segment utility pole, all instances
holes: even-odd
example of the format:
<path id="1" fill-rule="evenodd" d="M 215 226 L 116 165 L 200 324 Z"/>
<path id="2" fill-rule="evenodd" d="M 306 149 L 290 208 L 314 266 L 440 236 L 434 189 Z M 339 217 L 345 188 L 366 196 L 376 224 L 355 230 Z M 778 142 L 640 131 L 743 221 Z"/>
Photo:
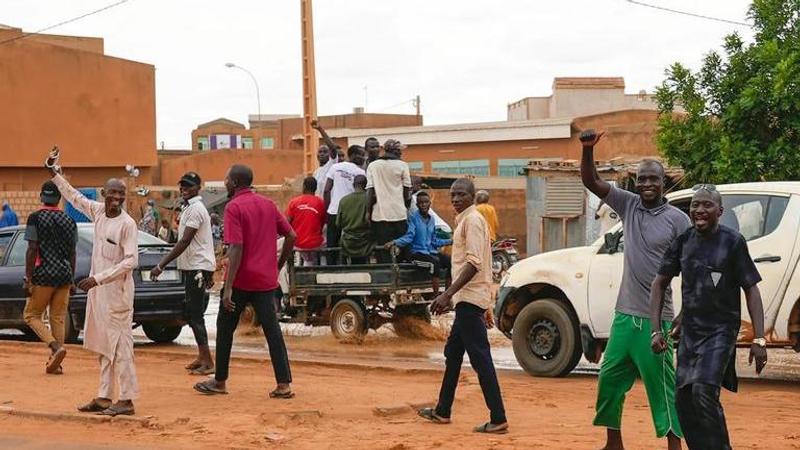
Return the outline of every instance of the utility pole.
<path id="1" fill-rule="evenodd" d="M 303 173 L 307 175 L 311 173 L 317 165 L 313 156 L 319 144 L 317 133 L 311 126 L 312 120 L 317 120 L 315 65 L 312 8 L 312 0 L 301 0 L 302 61 L 303 83 L 303 135 L 304 139 L 303 158 Z"/>
<path id="2" fill-rule="evenodd" d="M 415 98 L 413 103 L 416 108 L 416 116 L 419 117 L 421 113 L 420 99 L 420 95 L 418 93 Z"/>

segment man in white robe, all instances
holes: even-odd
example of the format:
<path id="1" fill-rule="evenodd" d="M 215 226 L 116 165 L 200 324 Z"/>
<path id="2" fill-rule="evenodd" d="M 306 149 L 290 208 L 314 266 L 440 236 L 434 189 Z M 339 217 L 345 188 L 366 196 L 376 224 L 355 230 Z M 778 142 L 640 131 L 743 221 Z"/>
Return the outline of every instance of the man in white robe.
<path id="1" fill-rule="evenodd" d="M 95 224 L 90 276 L 78 282 L 78 287 L 88 293 L 84 331 L 84 348 L 99 354 L 100 370 L 100 384 L 97 397 L 77 409 L 82 412 L 93 412 L 110 416 L 134 414 L 133 400 L 138 397 L 138 385 L 135 371 L 132 330 L 134 295 L 133 271 L 138 265 L 137 225 L 135 221 L 123 209 L 127 188 L 122 180 L 112 179 L 107 181 L 103 190 L 104 203 L 90 200 L 70 185 L 60 174 L 60 170 L 56 165 L 53 180 L 64 198 L 85 215 Z M 118 402 L 112 402 L 116 380 L 119 385 Z"/>

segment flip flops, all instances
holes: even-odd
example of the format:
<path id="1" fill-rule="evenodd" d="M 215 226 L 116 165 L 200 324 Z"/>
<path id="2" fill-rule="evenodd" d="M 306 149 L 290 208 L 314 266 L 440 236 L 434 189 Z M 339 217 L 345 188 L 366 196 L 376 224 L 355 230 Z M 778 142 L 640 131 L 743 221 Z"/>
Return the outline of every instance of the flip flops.
<path id="1" fill-rule="evenodd" d="M 474 428 L 473 431 L 477 433 L 496 434 L 505 434 L 509 432 L 509 428 L 508 423 L 498 424 L 492 424 L 490 421 L 479 426 Z"/>
<path id="2" fill-rule="evenodd" d="M 274 390 L 269 393 L 269 397 L 275 399 L 290 399 L 295 397 L 295 393 L 291 391 L 284 391 L 282 392 L 276 389 L 277 390 Z"/>
<path id="3" fill-rule="evenodd" d="M 434 408 L 424 408 L 417 411 L 418 415 L 423 418 L 433 423 L 440 424 L 450 424 L 452 419 L 443 417 L 437 415 Z"/>
<path id="4" fill-rule="evenodd" d="M 214 374 L 216 372 L 215 371 L 214 367 L 204 366 L 200 366 L 189 371 L 190 376 L 191 375 L 201 375 L 205 376 Z"/>
<path id="5" fill-rule="evenodd" d="M 200 382 L 194 385 L 193 389 L 202 394 L 207 395 L 224 395 L 229 393 L 226 390 L 217 388 L 213 383 L 213 380 L 207 380 L 209 381 Z"/>
<path id="6" fill-rule="evenodd" d="M 57 370 L 61 365 L 65 357 L 67 352 L 64 347 L 60 347 L 59 349 L 52 353 L 47 363 L 46 368 L 46 373 L 51 374 L 55 374 Z"/>
<path id="7" fill-rule="evenodd" d="M 97 402 L 97 399 L 92 399 L 90 402 L 84 405 L 77 408 L 78 411 L 83 412 L 89 413 L 94 412 L 99 412 L 103 411 L 107 409 L 111 406 L 111 402 L 109 400 L 109 406 L 104 406 Z"/>

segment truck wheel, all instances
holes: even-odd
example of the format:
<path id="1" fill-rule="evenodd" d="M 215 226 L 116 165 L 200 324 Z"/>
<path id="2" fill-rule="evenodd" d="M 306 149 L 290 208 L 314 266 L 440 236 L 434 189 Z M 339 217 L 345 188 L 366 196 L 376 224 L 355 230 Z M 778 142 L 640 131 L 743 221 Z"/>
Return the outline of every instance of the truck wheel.
<path id="1" fill-rule="evenodd" d="M 339 340 L 344 340 L 360 342 L 368 332 L 366 317 L 363 309 L 359 303 L 349 299 L 343 299 L 336 303 L 333 308 L 331 313 L 330 324 L 333 335 Z"/>
<path id="2" fill-rule="evenodd" d="M 77 343 L 78 341 L 79 332 L 74 326 L 71 314 L 67 312 L 64 324 L 65 328 L 65 341 L 68 343 Z"/>
<path id="3" fill-rule="evenodd" d="M 174 326 L 170 326 L 159 323 L 143 323 L 142 327 L 145 334 L 149 339 L 157 343 L 168 343 L 174 341 L 179 335 L 182 329 L 183 325 Z"/>
<path id="4" fill-rule="evenodd" d="M 548 377 L 559 377 L 567 375 L 574 369 L 581 357 L 581 346 L 577 321 L 573 318 L 571 313 L 557 300 L 551 299 L 536 300 L 524 307 L 517 317 L 514 323 L 512 337 L 513 349 L 516 359 L 526 372 L 533 376 Z"/>

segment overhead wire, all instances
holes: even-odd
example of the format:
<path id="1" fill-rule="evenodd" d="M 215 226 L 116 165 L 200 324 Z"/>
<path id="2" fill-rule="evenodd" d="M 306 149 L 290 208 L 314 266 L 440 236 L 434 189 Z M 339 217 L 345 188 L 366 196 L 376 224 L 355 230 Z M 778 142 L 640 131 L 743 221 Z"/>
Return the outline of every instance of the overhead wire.
<path id="1" fill-rule="evenodd" d="M 753 24 L 705 15 L 684 11 L 678 10 L 656 5 L 646 3 L 635 0 L 627 0 L 627 2 L 633 4 L 654 9 L 687 16 L 731 24 L 750 27 L 752 28 Z"/>
<path id="2" fill-rule="evenodd" d="M 120 0 L 114 3 L 110 4 L 103 7 L 89 12 L 76 17 L 59 22 L 30 33 L 26 33 L 1 41 L 0 44 L 1 45 L 29 37 L 29 36 L 36 35 L 60 26 L 65 25 L 102 12 L 123 4 L 128 2 L 131 0 Z"/>

